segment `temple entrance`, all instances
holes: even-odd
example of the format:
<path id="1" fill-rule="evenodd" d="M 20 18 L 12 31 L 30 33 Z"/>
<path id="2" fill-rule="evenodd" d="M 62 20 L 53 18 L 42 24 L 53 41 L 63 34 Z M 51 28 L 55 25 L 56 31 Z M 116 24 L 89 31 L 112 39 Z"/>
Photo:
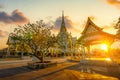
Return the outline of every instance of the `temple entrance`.
<path id="1" fill-rule="evenodd" d="M 94 51 L 91 52 L 92 47 L 91 49 L 91 47 L 94 45 L 96 45 L 100 44 L 101 45 L 101 49 L 105 52 L 107 53 L 106 56 L 107 57 L 113 58 L 112 57 L 110 51 L 112 43 L 114 42 L 115 38 L 115 36 L 113 35 L 102 31 L 102 28 L 99 27 L 92 22 L 92 20 L 90 20 L 89 16 L 85 27 L 82 33 L 82 35 L 79 39 L 79 41 L 81 45 L 81 49 L 83 54 L 82 55 L 82 59 L 91 57 L 91 54 L 94 54 Z M 99 47 L 98 50 L 100 50 Z M 97 54 L 99 54 L 98 52 Z"/>

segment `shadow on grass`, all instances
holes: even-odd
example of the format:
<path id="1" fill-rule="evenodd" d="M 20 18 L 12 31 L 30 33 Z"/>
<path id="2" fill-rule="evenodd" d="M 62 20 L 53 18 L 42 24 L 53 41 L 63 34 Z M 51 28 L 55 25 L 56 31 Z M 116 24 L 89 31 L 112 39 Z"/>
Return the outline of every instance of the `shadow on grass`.
<path id="1" fill-rule="evenodd" d="M 30 69 L 26 66 L 21 66 L 23 67 L 18 67 L 5 69 L 0 69 L 0 78 L 2 78 L 12 76 L 18 74 L 20 74 L 33 71 L 34 70 Z"/>

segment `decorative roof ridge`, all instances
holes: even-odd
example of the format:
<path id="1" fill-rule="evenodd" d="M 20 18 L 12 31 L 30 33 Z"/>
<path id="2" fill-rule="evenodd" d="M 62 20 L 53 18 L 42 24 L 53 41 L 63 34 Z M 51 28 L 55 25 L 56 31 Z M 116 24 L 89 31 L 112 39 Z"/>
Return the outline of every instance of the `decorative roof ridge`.
<path id="1" fill-rule="evenodd" d="M 100 31 L 104 28 L 102 28 L 98 27 L 90 18 L 91 17 L 88 17 L 87 22 L 83 31 L 82 34 L 84 34 L 87 29 L 89 24 L 93 25 L 93 27 Z"/>
<path id="2" fill-rule="evenodd" d="M 102 32 L 109 35 L 114 36 L 116 35 L 112 34 L 111 34 L 104 31 L 100 31 Z"/>

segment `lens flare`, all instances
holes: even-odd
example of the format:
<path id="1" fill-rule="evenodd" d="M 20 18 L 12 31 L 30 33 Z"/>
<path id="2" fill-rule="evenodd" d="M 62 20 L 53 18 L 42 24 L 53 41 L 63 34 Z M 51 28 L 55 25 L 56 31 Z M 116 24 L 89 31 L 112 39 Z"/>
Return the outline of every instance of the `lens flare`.
<path id="1" fill-rule="evenodd" d="M 101 47 L 101 49 L 107 51 L 108 49 L 108 45 L 106 44 L 102 44 Z"/>

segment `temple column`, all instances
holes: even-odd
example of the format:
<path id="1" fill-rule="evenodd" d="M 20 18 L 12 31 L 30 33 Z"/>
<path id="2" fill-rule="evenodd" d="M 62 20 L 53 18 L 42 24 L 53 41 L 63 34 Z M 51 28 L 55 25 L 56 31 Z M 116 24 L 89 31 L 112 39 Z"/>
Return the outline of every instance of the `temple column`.
<path id="1" fill-rule="evenodd" d="M 108 58 L 109 56 L 112 60 L 113 58 L 113 54 L 111 52 L 111 44 L 109 44 L 107 54 L 108 54 Z"/>
<path id="2" fill-rule="evenodd" d="M 81 46 L 82 54 L 82 60 L 85 60 L 85 46 Z"/>
<path id="3" fill-rule="evenodd" d="M 87 48 L 87 52 L 89 59 L 90 57 L 90 45 L 88 45 Z"/>

